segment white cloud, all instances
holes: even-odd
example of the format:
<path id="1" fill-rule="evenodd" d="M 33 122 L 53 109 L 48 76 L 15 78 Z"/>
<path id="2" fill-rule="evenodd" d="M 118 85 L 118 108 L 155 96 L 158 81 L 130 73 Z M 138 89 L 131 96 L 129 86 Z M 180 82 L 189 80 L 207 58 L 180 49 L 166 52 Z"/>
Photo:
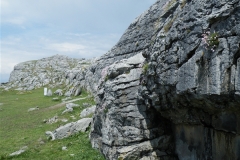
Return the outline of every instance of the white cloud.
<path id="1" fill-rule="evenodd" d="M 9 0 L 1 0 L 0 3 L 2 8 L 5 8 L 9 6 Z"/>
<path id="2" fill-rule="evenodd" d="M 70 43 L 66 42 L 64 43 L 57 43 L 51 44 L 46 48 L 53 50 L 61 52 L 78 52 L 80 50 L 84 50 L 86 47 L 82 45 L 78 44 Z"/>
<path id="3" fill-rule="evenodd" d="M 4 23 L 8 23 L 16 25 L 23 25 L 26 21 L 27 20 L 23 17 L 13 17 L 9 19 L 4 19 L 6 20 L 2 22 Z"/>
<path id="4" fill-rule="evenodd" d="M 1 69 L 0 73 L 3 74 L 9 74 L 13 69 L 16 64 L 18 64 L 18 61 L 11 58 L 2 58 L 1 62 L 1 66 L 0 71 Z"/>

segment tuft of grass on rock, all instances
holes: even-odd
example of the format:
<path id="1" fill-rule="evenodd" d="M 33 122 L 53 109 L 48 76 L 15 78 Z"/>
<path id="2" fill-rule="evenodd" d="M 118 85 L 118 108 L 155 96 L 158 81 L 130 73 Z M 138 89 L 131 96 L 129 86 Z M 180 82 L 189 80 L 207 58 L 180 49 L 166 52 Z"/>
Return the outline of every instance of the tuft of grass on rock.
<path id="1" fill-rule="evenodd" d="M 172 0 L 169 2 L 168 3 L 165 8 L 165 11 L 169 10 L 171 6 L 175 3 L 176 3 L 176 0 Z"/>
<path id="2" fill-rule="evenodd" d="M 149 67 L 149 64 L 147 63 L 143 65 L 143 73 L 146 74 Z"/>
<path id="3" fill-rule="evenodd" d="M 183 9 L 186 4 L 187 0 L 183 0 L 181 3 L 181 8 Z"/>
<path id="4" fill-rule="evenodd" d="M 177 17 L 178 16 L 174 16 L 173 19 L 170 20 L 164 27 L 164 31 L 165 33 L 169 31 L 171 28 L 173 24 Z"/>

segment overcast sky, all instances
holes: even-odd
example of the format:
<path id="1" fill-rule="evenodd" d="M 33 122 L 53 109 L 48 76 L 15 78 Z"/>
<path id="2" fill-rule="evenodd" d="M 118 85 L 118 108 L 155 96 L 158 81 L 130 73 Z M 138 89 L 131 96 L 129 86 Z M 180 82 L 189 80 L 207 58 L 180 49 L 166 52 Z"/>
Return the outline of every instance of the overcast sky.
<path id="1" fill-rule="evenodd" d="M 0 59 L 1 63 L 0 68 L 0 82 L 4 82 L 8 81 L 9 75 L 15 65 L 21 62 L 43 58 L 58 54 L 66 55 L 73 58 L 87 58 L 98 57 L 110 50 L 113 45 L 115 45 L 123 33 L 134 19 L 151 6 L 156 0 L 0 0 L 1 10 L 1 33 L 0 35 L 1 51 Z"/>

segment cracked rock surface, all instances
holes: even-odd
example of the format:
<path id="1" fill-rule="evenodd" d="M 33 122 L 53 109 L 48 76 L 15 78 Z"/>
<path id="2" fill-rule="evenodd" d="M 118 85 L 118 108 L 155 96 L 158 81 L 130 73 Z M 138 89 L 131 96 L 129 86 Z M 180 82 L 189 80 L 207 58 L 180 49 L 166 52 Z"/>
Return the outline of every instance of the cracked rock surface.
<path id="1" fill-rule="evenodd" d="M 106 54 L 97 60 L 95 65 L 91 66 L 87 74 L 94 74 L 93 83 L 91 90 L 96 96 L 97 104 L 91 134 L 91 140 L 93 147 L 100 149 L 107 159 L 178 159 L 182 160 L 203 159 L 240 159 L 240 153 L 240 127 L 240 113 L 239 109 L 240 103 L 240 2 L 236 0 L 232 1 L 228 0 L 215 1 L 201 0 L 182 1 L 170 0 L 159 0 L 132 23 L 123 35 L 119 42 Z M 136 60 L 136 64 L 128 63 L 131 58 Z M 206 42 L 203 38 L 205 33 L 209 33 Z M 139 59 L 140 55 L 144 56 Z"/>

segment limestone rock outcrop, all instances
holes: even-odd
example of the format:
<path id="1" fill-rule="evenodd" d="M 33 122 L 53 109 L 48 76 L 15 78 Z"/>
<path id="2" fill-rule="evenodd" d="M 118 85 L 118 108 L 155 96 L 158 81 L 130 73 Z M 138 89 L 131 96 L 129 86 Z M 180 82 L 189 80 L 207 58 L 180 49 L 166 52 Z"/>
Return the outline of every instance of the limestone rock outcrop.
<path id="1" fill-rule="evenodd" d="M 147 99 L 149 105 L 157 110 L 164 117 L 171 120 L 172 126 L 174 130 L 173 135 L 175 138 L 175 151 L 179 159 L 240 159 L 240 143 L 239 139 L 240 123 L 240 109 L 239 111 L 240 101 L 239 87 L 240 81 L 239 77 L 240 69 L 240 2 L 231 0 L 211 1 L 205 0 L 201 1 L 193 0 L 182 4 L 177 1 L 172 4 L 172 9 L 169 10 L 168 18 L 174 20 L 167 33 L 166 30 L 163 38 L 161 33 L 156 38 L 154 43 L 146 54 L 146 62 L 148 65 L 148 69 L 144 77 L 147 81 L 141 94 L 143 99 Z M 163 33 L 167 23 L 161 24 Z"/>
<path id="2" fill-rule="evenodd" d="M 178 1 L 174 0 L 158 0 L 150 9 L 137 18 L 129 27 L 116 45 L 106 54 L 99 58 L 86 74 L 86 78 L 94 77 L 89 89 L 96 95 L 97 104 L 90 137 L 93 147 L 97 148 L 109 159 L 178 159 L 183 160 L 208 159 L 240 159 L 239 125 L 240 113 L 239 109 L 240 103 L 240 17 L 240 2 L 236 0 L 209 1 L 205 0 Z M 134 64 L 128 63 L 131 58 L 139 62 Z M 141 61 L 136 59 L 142 55 Z"/>
<path id="3" fill-rule="evenodd" d="M 166 151 L 171 154 L 174 152 L 173 146 L 169 145 L 173 141 L 172 137 L 166 135 L 166 133 L 171 132 L 171 128 L 168 128 L 167 121 L 163 121 L 159 115 L 155 113 L 154 109 L 149 108 L 145 105 L 143 100 L 138 99 L 138 92 L 140 84 L 140 76 L 142 72 L 142 65 L 145 60 L 141 52 L 134 56 L 117 62 L 116 62 L 108 67 L 108 70 L 100 85 L 97 94 L 97 106 L 93 123 L 91 135 L 92 146 L 100 149 L 107 158 L 108 159 L 133 159 L 140 158 L 145 153 L 144 155 L 150 157 L 161 150 L 164 150 L 162 156 L 174 157 L 174 154 L 172 155 L 167 154 Z M 163 140 L 165 144 L 158 145 L 160 139 Z"/>
<path id="4" fill-rule="evenodd" d="M 60 55 L 56 55 L 51 57 L 45 58 L 38 60 L 30 61 L 21 63 L 15 66 L 13 71 L 12 71 L 10 76 L 9 83 L 7 83 L 5 87 L 6 89 L 11 88 L 15 88 L 19 90 L 30 90 L 44 86 L 48 86 L 52 87 L 59 86 L 66 86 L 68 96 L 79 95 L 81 91 L 80 88 L 84 86 L 85 82 L 85 76 L 87 69 L 92 62 L 92 60 L 70 58 L 66 56 Z"/>

